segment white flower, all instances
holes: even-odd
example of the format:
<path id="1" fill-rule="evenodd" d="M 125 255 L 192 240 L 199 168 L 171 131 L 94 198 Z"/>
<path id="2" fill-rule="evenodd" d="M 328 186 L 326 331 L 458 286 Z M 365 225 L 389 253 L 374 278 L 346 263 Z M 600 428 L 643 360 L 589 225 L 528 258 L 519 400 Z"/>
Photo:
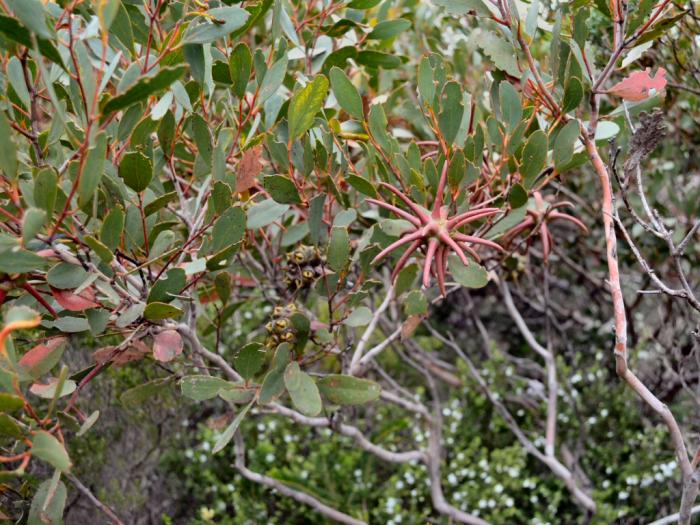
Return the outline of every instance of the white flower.
<path id="1" fill-rule="evenodd" d="M 499 483 L 494 487 L 494 491 L 498 494 L 502 493 L 504 489 L 504 487 Z"/>
<path id="2" fill-rule="evenodd" d="M 447 477 L 447 480 L 449 484 L 454 486 L 455 485 L 458 483 L 458 479 L 456 475 L 454 473 L 450 473 Z"/>
<path id="3" fill-rule="evenodd" d="M 271 463 L 275 461 L 275 457 L 274 454 L 270 453 L 269 453 L 265 456 L 265 460 L 267 463 Z"/>
<path id="4" fill-rule="evenodd" d="M 628 499 L 629 495 L 629 493 L 625 491 L 621 491 L 618 496 L 620 500 L 624 500 Z"/>
<path id="5" fill-rule="evenodd" d="M 402 490 L 404 487 L 405 486 L 403 481 L 402 480 L 398 480 L 395 485 L 396 489 L 398 490 Z"/>
<path id="6" fill-rule="evenodd" d="M 513 507 L 514 505 L 514 499 L 510 497 L 507 497 L 505 501 L 505 505 L 508 507 Z"/>

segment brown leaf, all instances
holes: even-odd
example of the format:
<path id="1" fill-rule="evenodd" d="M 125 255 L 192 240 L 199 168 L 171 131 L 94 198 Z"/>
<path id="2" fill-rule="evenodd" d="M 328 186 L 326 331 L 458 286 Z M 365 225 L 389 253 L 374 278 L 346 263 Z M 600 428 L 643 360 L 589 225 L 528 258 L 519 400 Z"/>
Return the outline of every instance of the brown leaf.
<path id="1" fill-rule="evenodd" d="M 667 83 L 665 76 L 666 72 L 664 68 L 659 68 L 654 78 L 651 78 L 649 71 L 649 67 L 643 71 L 638 71 L 630 75 L 607 91 L 607 93 L 617 96 L 629 101 L 643 101 L 653 94 L 652 91 L 658 92 L 664 89 Z"/>
<path id="2" fill-rule="evenodd" d="M 92 288 L 87 288 L 78 294 L 74 294 L 71 290 L 62 290 L 51 287 L 51 291 L 54 298 L 60 306 L 69 311 L 82 311 L 100 306 L 95 300 L 96 298 L 95 293 Z"/>
<path id="3" fill-rule="evenodd" d="M 93 358 L 99 365 L 111 360 L 114 365 L 119 366 L 142 359 L 151 352 L 151 348 L 141 341 L 134 341 L 129 347 L 114 354 L 116 346 L 109 346 L 99 349 L 93 353 Z"/>
<path id="4" fill-rule="evenodd" d="M 169 362 L 182 353 L 183 349 L 183 341 L 179 333 L 174 330 L 164 330 L 155 335 L 154 338 L 153 354 L 156 360 L 163 362 Z"/>
<path id="5" fill-rule="evenodd" d="M 243 154 L 241 159 L 238 164 L 238 170 L 236 184 L 236 191 L 240 193 L 247 191 L 256 184 L 256 180 L 262 169 L 261 159 L 262 145 L 259 144 L 246 150 Z"/>
<path id="6" fill-rule="evenodd" d="M 628 157 L 624 164 L 625 179 L 628 179 L 633 176 L 640 162 L 646 158 L 659 144 L 666 134 L 666 129 L 663 123 L 663 114 L 659 109 L 651 113 L 642 112 L 639 116 L 639 123 L 630 143 Z"/>
<path id="7" fill-rule="evenodd" d="M 401 335 L 400 337 L 401 341 L 405 341 L 407 339 L 412 336 L 412 335 L 423 320 L 423 316 L 419 315 L 412 315 L 405 320 L 401 327 Z"/>

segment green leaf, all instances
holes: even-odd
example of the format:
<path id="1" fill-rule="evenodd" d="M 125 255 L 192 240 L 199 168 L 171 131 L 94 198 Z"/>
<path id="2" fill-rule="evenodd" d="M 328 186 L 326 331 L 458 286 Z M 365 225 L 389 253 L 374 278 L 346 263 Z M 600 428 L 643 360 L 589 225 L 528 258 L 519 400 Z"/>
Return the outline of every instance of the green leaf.
<path id="1" fill-rule="evenodd" d="M 371 321 L 372 317 L 372 311 L 368 307 L 364 306 L 360 306 L 351 312 L 351 314 L 342 322 L 347 326 L 351 327 L 355 327 L 366 326 Z"/>
<path id="2" fill-rule="evenodd" d="M 367 180 L 359 176 L 350 174 L 346 176 L 345 181 L 358 191 L 363 194 L 371 197 L 376 198 L 378 194 L 376 190 L 372 184 Z"/>
<path id="3" fill-rule="evenodd" d="M 46 212 L 42 209 L 30 207 L 25 210 L 22 220 L 22 237 L 25 244 L 34 239 L 46 222 L 47 216 Z"/>
<path id="4" fill-rule="evenodd" d="M 107 150 L 107 137 L 105 132 L 100 132 L 95 139 L 95 145 L 89 149 L 85 161 L 80 178 L 78 192 L 78 202 L 81 207 L 91 201 L 98 187 L 102 177 Z"/>
<path id="5" fill-rule="evenodd" d="M 174 116 L 171 111 L 167 111 L 163 117 L 158 127 L 157 132 L 159 143 L 164 154 L 169 157 L 173 149 L 173 144 L 175 136 L 176 124 Z"/>
<path id="6" fill-rule="evenodd" d="M 48 479 L 40 484 L 32 500 L 27 521 L 28 525 L 62 525 L 64 510 L 67 498 L 67 491 L 63 482 L 52 479 Z"/>
<path id="7" fill-rule="evenodd" d="M 381 388 L 379 384 L 369 380 L 346 375 L 332 374 L 318 380 L 317 385 L 322 395 L 332 403 L 340 405 L 358 405 L 367 403 L 378 399 L 381 393 Z"/>
<path id="8" fill-rule="evenodd" d="M 262 405 L 268 404 L 282 395 L 285 389 L 284 376 L 284 371 L 291 358 L 290 346 L 286 343 L 278 345 L 274 355 L 271 370 L 266 374 L 261 387 L 258 402 Z"/>
<path id="9" fill-rule="evenodd" d="M 50 168 L 42 168 L 37 174 L 34 183 L 33 197 L 36 206 L 46 211 L 47 215 L 51 216 L 54 210 L 56 199 L 58 183 L 56 174 L 54 170 Z"/>
<path id="10" fill-rule="evenodd" d="M 147 217 L 158 211 L 166 206 L 170 202 L 177 199 L 177 191 L 173 191 L 164 194 L 158 197 L 152 201 L 147 204 L 144 208 L 144 215 Z"/>
<path id="11" fill-rule="evenodd" d="M 239 353 L 234 359 L 234 367 L 244 379 L 249 380 L 253 378 L 260 370 L 264 362 L 265 354 L 263 347 L 260 343 L 249 343 L 243 347 Z"/>
<path id="12" fill-rule="evenodd" d="M 574 151 L 574 146 L 580 132 L 579 123 L 575 120 L 571 120 L 560 130 L 555 140 L 553 151 L 554 164 L 557 171 L 571 161 Z"/>
<path id="13" fill-rule="evenodd" d="M 488 275 L 484 267 L 473 261 L 466 267 L 457 256 L 451 255 L 449 258 L 449 267 L 453 277 L 458 284 L 472 289 L 485 287 L 488 282 Z"/>
<path id="14" fill-rule="evenodd" d="M 354 9 L 362 10 L 369 9 L 378 5 L 382 0 L 352 0 L 348 5 L 349 8 Z"/>
<path id="15" fill-rule="evenodd" d="M 12 138 L 14 134 L 12 130 L 9 122 L 4 112 L 0 110 L 0 136 L 4 137 L 0 142 L 0 169 L 10 181 L 15 178 L 17 170 L 17 152 L 15 144 Z"/>
<path id="16" fill-rule="evenodd" d="M 216 222 L 212 230 L 212 251 L 217 252 L 231 245 L 239 243 L 243 239 L 246 229 L 246 214 L 242 208 L 236 206 L 228 209 Z"/>
<path id="17" fill-rule="evenodd" d="M 49 30 L 46 19 L 46 11 L 43 3 L 39 0 L 7 0 L 10 7 L 15 14 L 24 25 L 38 36 L 44 39 L 50 39 L 54 37 L 53 32 Z"/>
<path id="18" fill-rule="evenodd" d="M 108 264 L 111 263 L 114 258 L 114 255 L 110 249 L 104 244 L 93 236 L 88 235 L 83 238 L 85 242 L 98 256 L 103 261 Z"/>
<path id="19" fill-rule="evenodd" d="M 577 77 L 571 77 L 567 79 L 562 107 L 562 111 L 565 113 L 575 110 L 579 105 L 583 98 L 584 92 L 582 83 Z"/>
<path id="20" fill-rule="evenodd" d="M 490 16 L 490 13 L 488 9 L 481 0 L 432 0 L 432 2 L 439 6 L 445 7 L 449 14 L 460 16 L 473 12 L 478 15 L 485 16 Z"/>
<path id="21" fill-rule="evenodd" d="M 24 432 L 22 428 L 16 420 L 12 417 L 6 414 L 0 414 L 0 436 L 5 437 L 10 437 L 16 439 L 22 438 L 24 436 Z"/>
<path id="22" fill-rule="evenodd" d="M 0 246 L 0 272 L 13 274 L 14 273 L 25 273 L 42 270 L 47 266 L 47 262 L 45 258 L 39 256 L 34 253 L 27 250 L 15 248 L 7 250 Z"/>
<path id="23" fill-rule="evenodd" d="M 147 77 L 140 80 L 126 91 L 126 92 L 111 99 L 105 104 L 102 110 L 103 119 L 107 117 L 113 113 L 126 108 L 133 104 L 144 100 L 168 87 L 183 76 L 187 70 L 187 66 L 182 65 L 173 67 L 164 67 L 159 70 L 157 74 L 152 77 Z"/>
<path id="24" fill-rule="evenodd" d="M 146 319 L 153 321 L 157 321 L 172 318 L 178 318 L 184 313 L 181 309 L 173 305 L 161 302 L 151 302 L 146 307 L 143 314 Z"/>
<path id="25" fill-rule="evenodd" d="M 29 49 L 33 49 L 34 45 L 31 37 L 31 33 L 14 18 L 0 15 L 0 32 L 9 39 Z M 66 68 L 58 51 L 50 41 L 44 38 L 38 38 L 38 47 L 39 51 L 42 55 L 58 65 L 65 70 Z"/>
<path id="26" fill-rule="evenodd" d="M 196 401 L 203 401 L 216 397 L 222 389 L 228 388 L 236 384 L 218 377 L 205 375 L 190 375 L 182 378 L 180 382 L 182 394 L 187 397 Z"/>
<path id="27" fill-rule="evenodd" d="M 322 411 L 322 402 L 318 388 L 312 378 L 300 369 L 299 365 L 295 360 L 287 365 L 284 374 L 284 383 L 295 407 L 302 413 L 308 416 L 316 416 Z"/>
<path id="28" fill-rule="evenodd" d="M 96 0 L 96 9 L 99 22 L 100 22 L 101 30 L 106 33 L 112 25 L 121 5 L 121 0 Z"/>
<path id="29" fill-rule="evenodd" d="M 243 419 L 253 405 L 253 400 L 247 405 L 241 409 L 231 423 L 218 438 L 212 450 L 212 453 L 216 454 L 224 448 L 230 442 Z"/>
<path id="30" fill-rule="evenodd" d="M 125 222 L 125 215 L 122 209 L 118 207 L 114 207 L 107 215 L 100 230 L 100 240 L 111 250 L 115 250 L 120 244 Z"/>
<path id="31" fill-rule="evenodd" d="M 143 404 L 148 400 L 166 391 L 170 384 L 175 378 L 175 376 L 156 379 L 132 388 L 126 391 L 120 396 L 120 400 L 123 406 L 128 409 L 133 409 L 138 407 Z"/>
<path id="32" fill-rule="evenodd" d="M 336 67 L 332 67 L 329 73 L 330 81 L 333 93 L 337 100 L 341 108 L 345 110 L 349 115 L 357 119 L 362 120 L 364 116 L 362 100 L 356 88 L 342 70 Z"/>
<path id="33" fill-rule="evenodd" d="M 521 184 L 516 184 L 512 187 L 508 197 L 508 201 L 513 208 L 518 208 L 526 204 L 528 200 L 528 194 Z"/>
<path id="34" fill-rule="evenodd" d="M 32 439 L 32 455 L 47 462 L 57 469 L 63 472 L 69 471 L 71 466 L 71 461 L 63 445 L 52 435 L 45 431 L 38 431 Z"/>
<path id="35" fill-rule="evenodd" d="M 302 202 L 296 187 L 290 178 L 282 175 L 271 175 L 263 177 L 263 185 L 265 189 L 276 202 L 283 204 L 298 204 Z"/>
<path id="36" fill-rule="evenodd" d="M 500 108 L 503 118 L 508 129 L 511 133 L 519 124 L 523 114 L 519 95 L 511 83 L 503 80 L 499 85 L 499 98 Z"/>
<path id="37" fill-rule="evenodd" d="M 490 31 L 485 31 L 479 40 L 478 44 L 491 59 L 497 68 L 502 70 L 514 77 L 520 78 L 521 74 L 518 66 L 516 53 L 514 47 L 495 33 Z"/>
<path id="38" fill-rule="evenodd" d="M 438 121 L 440 129 L 447 143 L 452 144 L 456 137 L 460 127 L 464 110 L 462 92 L 459 83 L 452 81 L 446 83 L 442 92 L 441 100 L 442 110 L 438 116 Z"/>
<path id="39" fill-rule="evenodd" d="M 173 300 L 175 295 L 177 295 L 186 287 L 186 274 L 184 269 L 180 268 L 172 268 L 154 284 L 149 293 L 147 303 L 158 302 L 169 302 Z"/>
<path id="40" fill-rule="evenodd" d="M 202 17 L 204 21 L 196 24 L 192 23 L 186 31 L 183 39 L 183 43 L 190 44 L 206 44 L 227 36 L 234 31 L 244 25 L 250 15 L 247 11 L 239 7 L 233 6 L 231 7 L 220 7 L 208 10 L 206 19 Z"/>
<path id="41" fill-rule="evenodd" d="M 280 204 L 271 199 L 267 199 L 253 205 L 247 212 L 247 229 L 258 229 L 267 226 L 280 218 L 290 207 L 288 204 Z"/>
<path id="42" fill-rule="evenodd" d="M 69 289 L 75 289 L 83 283 L 88 278 L 88 272 L 80 266 L 64 262 L 61 262 L 52 267 L 47 274 L 47 282 L 55 288 L 64 290 Z"/>
<path id="43" fill-rule="evenodd" d="M 366 38 L 372 40 L 372 39 L 379 40 L 386 40 L 394 37 L 411 27 L 411 21 L 406 19 L 398 18 L 400 19 L 388 20 L 379 22 L 367 36 Z"/>
<path id="44" fill-rule="evenodd" d="M 232 263 L 232 256 L 240 250 L 241 243 L 229 245 L 210 257 L 206 262 L 206 269 L 210 271 L 222 270 Z"/>
<path id="45" fill-rule="evenodd" d="M 95 410 L 86 419 L 80 427 L 76 434 L 77 437 L 84 435 L 92 428 L 99 418 L 100 414 L 100 410 Z"/>
<path id="46" fill-rule="evenodd" d="M 127 153 L 123 156 L 119 165 L 119 175 L 124 181 L 127 186 L 138 193 L 144 191 L 150 183 L 153 177 L 153 167 L 150 159 L 140 152 L 135 151 Z"/>
<path id="47" fill-rule="evenodd" d="M 258 98 L 258 103 L 262 104 L 276 92 L 282 84 L 286 75 L 288 60 L 286 54 L 284 56 L 275 62 L 265 74 L 260 86 Z"/>
<path id="48" fill-rule="evenodd" d="M 349 236 L 346 228 L 333 227 L 327 251 L 327 262 L 330 268 L 336 272 L 340 272 L 345 268 L 349 261 L 350 249 Z"/>
<path id="49" fill-rule="evenodd" d="M 308 219 L 310 236 L 312 241 L 315 245 L 319 244 L 322 238 L 325 239 L 325 230 L 323 230 L 323 215 L 326 195 L 322 193 L 316 196 L 311 200 Z"/>
<path id="50" fill-rule="evenodd" d="M 406 316 L 423 315 L 428 312 L 428 303 L 427 299 L 422 291 L 418 289 L 409 291 L 403 303 L 404 311 Z"/>
<path id="51" fill-rule="evenodd" d="M 238 98 L 242 98 L 245 94 L 252 67 L 252 55 L 248 45 L 241 41 L 233 50 L 229 59 L 229 66 L 230 74 L 233 85 L 232 89 L 234 93 Z M 286 72 L 286 63 L 285 70 Z"/>
<path id="52" fill-rule="evenodd" d="M 546 134 L 542 130 L 537 130 L 531 134 L 523 150 L 522 160 L 520 168 L 520 172 L 523 177 L 526 188 L 531 188 L 536 178 L 542 171 L 545 165 L 548 151 L 548 139 Z"/>
<path id="53" fill-rule="evenodd" d="M 357 55 L 356 59 L 359 64 L 367 66 L 371 68 L 375 68 L 394 69 L 399 67 L 402 63 L 401 57 L 392 54 L 371 50 L 362 50 Z"/>
<path id="54" fill-rule="evenodd" d="M 2 392 L 0 392 L 0 413 L 11 413 L 20 409 L 24 407 L 24 402 L 22 398 L 13 394 Z"/>
<path id="55" fill-rule="evenodd" d="M 297 93 L 293 95 L 289 104 L 288 113 L 289 140 L 290 142 L 301 137 L 313 125 L 315 116 L 322 108 L 327 95 L 329 82 L 324 75 L 317 75 L 310 83 Z"/>

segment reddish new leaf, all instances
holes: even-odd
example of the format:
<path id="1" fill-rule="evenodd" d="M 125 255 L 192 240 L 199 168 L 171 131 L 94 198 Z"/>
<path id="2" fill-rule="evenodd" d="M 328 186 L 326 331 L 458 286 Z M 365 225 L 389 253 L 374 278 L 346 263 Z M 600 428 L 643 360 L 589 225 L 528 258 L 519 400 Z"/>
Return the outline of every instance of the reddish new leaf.
<path id="1" fill-rule="evenodd" d="M 154 338 L 153 354 L 156 360 L 163 362 L 169 362 L 182 353 L 183 349 L 183 342 L 179 333 L 174 330 L 165 330 L 158 333 Z"/>
<path id="2" fill-rule="evenodd" d="M 88 288 L 80 292 L 80 294 L 76 294 L 69 290 L 62 290 L 51 287 L 51 291 L 54 298 L 60 306 L 69 311 L 82 311 L 100 306 L 95 300 L 95 293 L 92 288 Z"/>
<path id="3" fill-rule="evenodd" d="M 626 100 L 635 102 L 642 101 L 664 89 L 667 83 L 665 76 L 666 72 L 664 68 L 659 68 L 655 76 L 651 77 L 649 67 L 643 71 L 637 71 L 612 87 L 606 93 L 621 97 Z"/>

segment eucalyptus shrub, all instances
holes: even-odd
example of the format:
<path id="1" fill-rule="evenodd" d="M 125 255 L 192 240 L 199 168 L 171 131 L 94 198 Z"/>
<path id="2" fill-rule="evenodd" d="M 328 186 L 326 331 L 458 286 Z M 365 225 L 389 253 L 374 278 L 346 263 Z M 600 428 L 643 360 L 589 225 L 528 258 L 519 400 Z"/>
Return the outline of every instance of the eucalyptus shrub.
<path id="1" fill-rule="evenodd" d="M 34 496 L 29 507 L 4 509 L 10 520 L 60 524 L 70 486 L 115 524 L 123 521 L 75 475 L 80 461 L 70 441 L 100 430 L 100 410 L 87 411 L 89 390 L 111 367 L 137 368 L 146 379 L 118 394 L 126 408 L 158 403 L 176 387 L 183 407 L 192 401 L 218 413 L 216 433 L 203 435 L 204 453 L 225 456 L 233 494 L 222 509 L 202 509 L 204 521 L 223 511 L 235 523 L 276 518 L 253 501 L 265 489 L 291 499 L 294 519 L 322 519 L 344 523 L 393 522 L 493 523 L 635 519 L 627 499 L 610 494 L 609 477 L 619 477 L 663 428 L 671 463 L 680 480 L 672 489 L 679 522 L 688 524 L 700 485 L 695 448 L 698 363 L 697 232 L 697 165 L 690 154 L 698 116 L 671 112 L 670 90 L 697 110 L 696 67 L 699 12 L 666 1 L 541 3 L 506 0 L 252 0 L 0 0 L 0 301 L 4 325 L 0 333 L 0 396 L 3 481 Z M 291 436 L 310 436 L 309 448 L 337 443 L 357 447 L 337 464 L 362 464 L 375 483 L 344 490 L 334 485 L 327 449 L 288 451 L 290 467 L 263 468 L 260 444 L 247 451 L 256 424 L 280 419 Z M 612 378 L 594 406 L 578 396 L 582 369 L 608 367 L 641 399 L 623 395 Z M 630 458 L 581 437 L 597 431 L 630 448 Z M 663 147 L 669 130 L 677 131 L 686 160 L 678 161 Z M 621 413 L 631 428 L 597 428 L 597 418 Z M 298 454 L 317 462 L 312 483 L 300 474 Z M 679 195 L 667 163 L 689 178 L 688 193 Z M 90 349 L 89 367 L 70 366 L 75 348 Z M 541 479 L 530 487 L 511 479 L 511 468 Z M 409 474 L 421 487 L 415 494 L 396 485 Z M 477 479 L 469 473 L 482 462 L 495 468 Z M 224 482 L 217 471 L 210 488 Z"/>

